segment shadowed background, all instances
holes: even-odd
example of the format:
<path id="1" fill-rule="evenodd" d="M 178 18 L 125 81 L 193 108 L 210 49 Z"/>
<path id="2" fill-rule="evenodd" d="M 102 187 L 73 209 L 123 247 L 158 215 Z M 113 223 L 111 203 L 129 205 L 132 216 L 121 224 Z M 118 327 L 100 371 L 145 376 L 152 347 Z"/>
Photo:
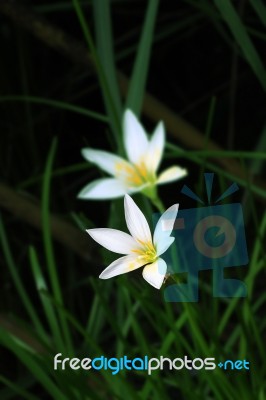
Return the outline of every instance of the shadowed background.
<path id="1" fill-rule="evenodd" d="M 0 4 L 0 39 L 2 54 L 0 62 L 0 140 L 2 177 L 0 182 L 1 302 L 1 358 L 7 360 L 1 368 L 1 399 L 121 399 L 169 399 L 175 396 L 183 399 L 265 399 L 265 328 L 264 305 L 265 259 L 264 244 L 266 184 L 265 175 L 265 101 L 266 75 L 265 71 L 266 9 L 260 0 L 221 1 L 189 0 L 176 2 L 164 1 L 72 1 L 5 1 Z M 231 270 L 230 276 L 245 280 L 249 296 L 244 299 L 212 299 L 212 275 L 210 271 L 200 273 L 200 303 L 165 303 L 162 292 L 147 286 L 139 271 L 107 281 L 100 281 L 97 276 L 112 259 L 112 255 L 95 244 L 84 232 L 85 228 L 102 227 L 125 228 L 122 200 L 89 202 L 77 200 L 77 193 L 88 182 L 105 174 L 81 158 L 80 149 L 85 146 L 123 153 L 121 125 L 122 111 L 127 105 L 139 115 L 147 131 L 151 132 L 160 118 L 164 121 L 167 133 L 167 144 L 162 168 L 175 163 L 187 168 L 189 173 L 186 180 L 160 187 L 159 192 L 166 208 L 177 201 L 185 208 L 196 207 L 195 202 L 180 194 L 184 182 L 206 201 L 203 172 L 216 172 L 214 194 L 218 197 L 233 181 L 238 183 L 241 190 L 224 202 L 242 202 L 250 263 L 247 268 Z M 128 356 L 203 357 L 247 359 L 253 364 L 250 372 L 161 371 L 150 376 L 142 372 L 124 371 L 115 376 L 107 371 L 90 374 L 72 371 L 53 371 L 53 355 L 61 351 L 66 357 Z M 137 194 L 134 199 L 150 221 L 155 210 L 146 198 Z"/>

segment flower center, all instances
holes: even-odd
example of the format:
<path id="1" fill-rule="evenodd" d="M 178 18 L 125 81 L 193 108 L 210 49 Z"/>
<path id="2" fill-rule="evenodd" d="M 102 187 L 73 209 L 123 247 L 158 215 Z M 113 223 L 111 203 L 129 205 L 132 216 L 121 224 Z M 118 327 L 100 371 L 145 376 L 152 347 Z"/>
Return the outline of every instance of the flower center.
<path id="1" fill-rule="evenodd" d="M 152 242 L 144 242 L 140 240 L 137 241 L 143 246 L 141 247 L 143 248 L 139 249 L 132 250 L 133 252 L 138 254 L 138 259 L 142 260 L 146 263 L 144 264 L 152 263 L 158 258 L 156 250 Z"/>
<path id="2" fill-rule="evenodd" d="M 144 161 L 140 161 L 137 165 L 133 165 L 125 161 L 120 161 L 122 162 L 117 162 L 115 165 L 115 175 L 120 179 L 124 180 L 127 185 L 130 186 L 139 186 L 147 182 L 154 183 L 155 181 L 155 176 L 148 171 L 146 165 Z"/>

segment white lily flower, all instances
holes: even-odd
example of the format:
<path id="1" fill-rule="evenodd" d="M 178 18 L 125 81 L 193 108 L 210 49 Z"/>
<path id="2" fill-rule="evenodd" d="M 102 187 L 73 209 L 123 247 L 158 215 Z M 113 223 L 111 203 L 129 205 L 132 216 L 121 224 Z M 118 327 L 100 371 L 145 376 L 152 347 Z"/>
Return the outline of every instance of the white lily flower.
<path id="1" fill-rule="evenodd" d="M 108 199 L 120 197 L 128 193 L 133 193 L 141 191 L 152 197 L 154 189 L 156 185 L 171 182 L 184 177 L 187 173 L 186 169 L 176 166 L 172 166 L 157 176 L 157 171 L 162 158 L 165 144 L 165 131 L 163 123 L 159 122 L 150 140 L 142 126 L 139 122 L 134 114 L 129 109 L 124 112 L 123 124 L 124 144 L 128 160 L 126 160 L 114 154 L 105 151 L 88 148 L 82 149 L 82 155 L 88 161 L 97 165 L 98 167 L 112 176 L 111 178 L 103 178 L 94 181 L 85 186 L 77 196 L 82 199 Z"/>
<path id="2" fill-rule="evenodd" d="M 173 205 L 162 214 L 157 224 L 152 238 L 151 232 L 146 218 L 129 195 L 125 195 L 124 203 L 126 224 L 131 235 L 122 231 L 108 228 L 102 228 L 88 229 L 87 232 L 94 240 L 107 249 L 113 252 L 126 255 L 111 263 L 99 276 L 102 279 L 106 279 L 132 271 L 143 266 L 143 278 L 150 284 L 159 290 L 163 283 L 167 268 L 165 261 L 160 257 L 170 246 L 174 241 L 174 237 L 170 236 L 172 232 L 178 209 L 178 204 Z M 164 221 L 167 221 L 167 230 L 162 227 L 165 226 Z"/>

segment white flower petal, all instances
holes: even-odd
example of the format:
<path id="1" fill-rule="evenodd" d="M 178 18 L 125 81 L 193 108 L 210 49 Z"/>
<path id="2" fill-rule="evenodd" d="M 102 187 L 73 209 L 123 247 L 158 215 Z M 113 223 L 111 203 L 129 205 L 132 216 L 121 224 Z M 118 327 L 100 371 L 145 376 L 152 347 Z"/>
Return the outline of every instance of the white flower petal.
<path id="1" fill-rule="evenodd" d="M 132 163 L 137 164 L 142 157 L 146 153 L 148 146 L 148 139 L 145 131 L 140 123 L 132 111 L 126 109 L 124 116 L 123 125 L 124 143 L 126 151 L 128 158 Z"/>
<path id="2" fill-rule="evenodd" d="M 165 252 L 172 244 L 175 240 L 175 238 L 173 237 L 170 237 L 166 238 L 162 239 L 164 240 L 159 241 L 156 247 L 157 256 L 159 256 Z"/>
<path id="3" fill-rule="evenodd" d="M 150 229 L 147 221 L 145 217 L 141 211 L 137 206 L 133 200 L 129 195 L 125 195 L 124 203 L 125 213 L 125 217 L 127 226 L 132 236 L 137 240 L 144 243 L 151 242 L 152 240 Z"/>
<path id="4" fill-rule="evenodd" d="M 158 255 L 162 254 L 162 250 L 166 245 L 168 243 L 164 244 L 164 243 L 166 239 L 169 239 L 170 235 L 171 235 L 178 211 L 179 204 L 174 204 L 174 205 L 168 208 L 161 216 L 156 225 L 153 237 L 153 242 L 156 248 L 158 253 L 157 252 Z"/>
<path id="5" fill-rule="evenodd" d="M 157 184 L 162 184 L 177 180 L 182 178 L 186 176 L 187 174 L 187 170 L 183 168 L 176 166 L 174 166 L 167 169 L 159 175 L 157 182 Z"/>
<path id="6" fill-rule="evenodd" d="M 147 155 L 145 158 L 145 162 L 148 170 L 152 172 L 156 173 L 162 158 L 165 142 L 165 131 L 164 126 L 162 122 L 159 122 L 151 138 L 148 149 L 147 150 Z"/>
<path id="7" fill-rule="evenodd" d="M 94 229 L 90 229 L 86 230 L 87 232 L 94 240 L 107 249 L 113 252 L 121 254 L 130 254 L 132 250 L 141 249 L 140 245 L 136 242 L 134 238 L 128 234 L 119 230 L 107 228 L 96 228 Z"/>
<path id="8" fill-rule="evenodd" d="M 112 277 L 132 271 L 142 266 L 143 266 L 143 261 L 139 260 L 136 256 L 128 255 L 118 259 L 113 262 L 101 273 L 99 277 L 102 279 L 108 279 Z"/>
<path id="9" fill-rule="evenodd" d="M 114 178 L 103 178 L 94 181 L 85 186 L 78 194 L 78 198 L 83 199 L 97 199 L 99 200 L 104 199 L 108 199 L 117 198 L 123 196 L 128 192 L 127 188 L 123 184 L 123 183 L 118 180 Z"/>
<path id="10" fill-rule="evenodd" d="M 163 283 L 165 275 L 167 270 L 167 266 L 164 260 L 160 258 L 158 260 L 151 264 L 146 265 L 143 270 L 143 278 L 150 284 L 154 287 L 158 289 L 160 289 Z"/>
<path id="11" fill-rule="evenodd" d="M 101 169 L 111 175 L 115 175 L 116 171 L 116 166 L 127 162 L 122 158 L 109 152 L 87 148 L 82 148 L 81 152 L 84 158 L 88 161 L 95 164 Z"/>

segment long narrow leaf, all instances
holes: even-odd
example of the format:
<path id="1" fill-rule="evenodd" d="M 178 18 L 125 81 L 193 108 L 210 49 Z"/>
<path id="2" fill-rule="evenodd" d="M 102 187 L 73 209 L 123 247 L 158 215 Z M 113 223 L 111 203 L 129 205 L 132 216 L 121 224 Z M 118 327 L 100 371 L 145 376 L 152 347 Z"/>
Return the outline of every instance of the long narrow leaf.
<path id="1" fill-rule="evenodd" d="M 43 340 L 47 341 L 47 336 L 35 308 L 34 308 L 25 288 L 14 260 L 10 249 L 7 237 L 1 215 L 0 216 L 0 243 L 2 247 L 4 257 L 15 287 L 17 291 L 21 301 L 31 319 L 36 330 Z"/>
<path id="2" fill-rule="evenodd" d="M 49 292 L 43 275 L 40 267 L 37 254 L 34 247 L 29 247 L 29 253 L 30 259 L 33 275 L 35 281 L 36 287 L 39 293 L 40 299 L 42 303 L 45 314 L 55 341 L 57 348 L 59 350 L 62 342 L 62 339 L 59 327 L 58 322 L 54 308 L 49 299 L 48 296 L 43 295 L 43 291 Z"/>
<path id="3" fill-rule="evenodd" d="M 145 20 L 139 45 L 130 82 L 129 89 L 126 102 L 126 106 L 134 111 L 138 115 L 141 109 L 147 77 L 149 62 L 153 37 L 154 26 L 156 18 L 159 1 L 157 0 L 150 0 L 149 2 Z"/>
<path id="4" fill-rule="evenodd" d="M 76 105 L 59 100 L 50 99 L 41 97 L 31 96 L 10 95 L 8 96 L 0 96 L 0 102 L 27 102 L 44 105 L 73 112 L 93 118 L 104 122 L 108 122 L 108 118 L 103 115 L 93 111 L 88 110 Z"/>
<path id="5" fill-rule="evenodd" d="M 112 95 L 112 100 L 114 104 L 116 110 L 119 116 L 123 115 L 122 114 L 122 106 L 119 91 L 115 66 L 113 44 L 113 39 L 111 23 L 110 8 L 110 0 L 93 0 L 94 15 L 96 34 L 97 52 L 109 87 Z"/>
<path id="6" fill-rule="evenodd" d="M 48 270 L 53 294 L 55 299 L 58 304 L 63 304 L 63 299 L 62 295 L 61 288 L 58 277 L 57 267 L 54 254 L 52 241 L 50 221 L 50 213 L 49 209 L 50 199 L 50 186 L 52 171 L 53 162 L 55 157 L 56 150 L 57 144 L 57 140 L 53 140 L 49 154 L 47 160 L 45 168 L 42 191 L 42 217 L 43 239 L 45 249 L 47 266 Z M 65 338 L 67 348 L 70 353 L 72 348 L 71 343 L 70 334 L 66 320 L 64 314 L 58 309 L 60 319 L 63 333 Z M 73 349 L 72 352 L 73 355 Z"/>
<path id="7" fill-rule="evenodd" d="M 65 396 L 58 388 L 48 374 L 42 367 L 42 365 L 37 359 L 37 358 L 22 347 L 14 340 L 12 336 L 2 329 L 0 329 L 0 339 L 3 345 L 15 354 L 18 359 L 22 362 L 43 386 L 46 390 L 49 393 L 53 396 L 52 398 L 60 400 L 68 400 Z"/>
<path id="8" fill-rule="evenodd" d="M 101 61 L 99 59 L 90 31 L 89 27 L 80 4 L 80 0 L 72 0 L 74 9 L 75 9 L 79 22 L 89 49 L 91 53 L 101 86 L 106 107 L 109 117 L 111 116 L 110 122 L 113 134 L 118 146 L 118 150 L 121 154 L 123 150 L 122 140 L 121 129 L 121 122 L 113 101 L 111 90 L 108 83 Z"/>
<path id="9" fill-rule="evenodd" d="M 263 4 L 264 3 L 260 0 L 250 0 L 250 2 L 257 14 L 260 19 L 266 28 L 266 7 L 265 3 Z"/>
<path id="10" fill-rule="evenodd" d="M 19 386 L 19 385 L 3 376 L 0 376 L 0 382 L 2 382 L 10 391 L 10 395 L 5 395 L 3 391 L 0 391 L 0 396 L 1 400 L 11 399 L 14 398 L 14 393 L 15 393 L 21 398 L 28 400 L 37 400 L 40 398 L 36 396 L 31 394 L 26 390 L 22 387 Z"/>
<path id="11" fill-rule="evenodd" d="M 232 33 L 236 41 L 240 47 L 247 61 L 250 65 L 261 84 L 265 91 L 266 89 L 266 71 L 258 54 L 247 32 L 245 27 L 235 9 L 232 4 L 229 0 L 213 0 L 220 12 Z"/>

